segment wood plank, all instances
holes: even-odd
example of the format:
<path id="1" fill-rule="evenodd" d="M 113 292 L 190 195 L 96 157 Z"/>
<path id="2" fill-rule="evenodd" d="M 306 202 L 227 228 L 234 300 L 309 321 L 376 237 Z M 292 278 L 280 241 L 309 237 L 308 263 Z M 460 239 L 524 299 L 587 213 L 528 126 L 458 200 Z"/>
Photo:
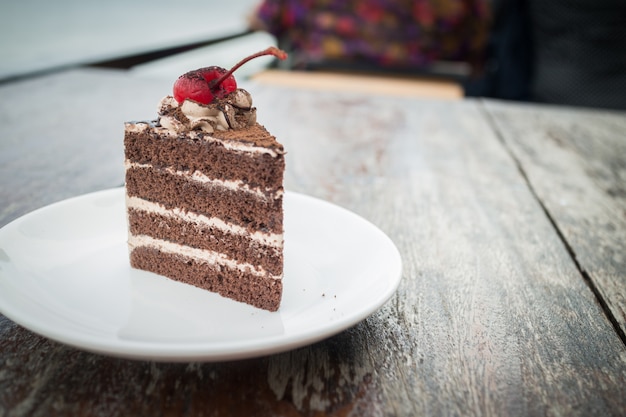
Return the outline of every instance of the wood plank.
<path id="1" fill-rule="evenodd" d="M 341 72 L 321 71 L 300 71 L 266 70 L 252 76 L 253 80 L 260 83 L 301 89 L 324 90 L 340 92 L 353 92 L 399 96 L 426 97 L 441 99 L 459 99 L 463 97 L 463 89 L 459 84 L 453 81 L 425 77 L 391 76 L 373 75 Z"/>
<path id="2" fill-rule="evenodd" d="M 622 387 L 626 379 L 626 357 L 623 345 L 603 316 L 600 308 L 517 169 L 473 102 L 421 101 L 326 93 L 289 92 L 285 90 L 270 101 L 259 103 L 266 96 L 257 92 L 259 110 L 273 105 L 268 127 L 287 144 L 289 186 L 344 205 L 378 224 L 399 245 L 405 264 L 405 274 L 397 298 L 370 321 L 363 339 L 385 341 L 368 349 L 365 369 L 375 370 L 372 383 L 390 414 L 419 415 L 583 415 L 597 412 L 619 415 L 626 405 Z M 607 391 L 597 392 L 596 386 L 607 387 Z"/>
<path id="3" fill-rule="evenodd" d="M 0 86 L 0 96 L 12 99 L 0 101 L 0 214 L 0 226 L 24 213 L 59 200 L 91 191 L 123 185 L 124 170 L 120 163 L 123 159 L 123 145 L 119 139 L 123 133 L 123 121 L 154 118 L 157 103 L 171 88 L 171 81 L 149 80 L 130 77 L 122 71 L 90 69 L 71 71 Z"/>
<path id="4" fill-rule="evenodd" d="M 572 250 L 581 270 L 589 278 L 608 308 L 623 337 L 626 333 L 626 112 L 601 112 L 578 109 L 513 105 L 487 100 L 485 106 L 505 143 L 519 163 L 531 186 Z"/>
<path id="5" fill-rule="evenodd" d="M 240 362 L 172 364 L 122 360 L 81 352 L 41 338 L 0 316 L 0 413 L 15 416 L 40 415 L 112 416 L 121 415 L 315 415 L 494 415 L 622 415 L 626 405 L 626 351 L 531 191 L 476 102 L 419 100 L 250 85 L 260 121 L 287 146 L 287 188 L 330 200 L 352 210 L 380 226 L 398 245 L 404 260 L 404 278 L 396 296 L 377 313 L 351 329 L 325 341 L 286 353 Z M 69 75 L 29 81 L 13 92 L 41 90 L 33 114 L 41 114 L 60 101 L 55 93 L 66 90 L 75 105 L 60 103 L 60 114 L 75 116 L 76 107 L 83 109 L 82 125 L 93 126 L 99 140 L 87 137 L 84 150 L 77 144 L 64 142 L 38 150 L 42 143 L 30 138 L 42 132 L 25 128 L 18 109 L 2 120 L 14 144 L 1 150 L 14 149 L 15 167 L 26 171 L 41 164 L 37 171 L 20 180 L 9 170 L 0 174 L 0 188 L 19 185 L 22 195 L 3 194 L 1 201 L 15 202 L 17 215 L 40 199 L 29 191 L 51 188 L 62 195 L 44 192 L 47 199 L 99 189 L 117 181 L 122 162 L 121 131 L 111 132 L 126 118 L 151 117 L 156 102 L 170 87 L 105 72 L 73 72 Z M 74 131 L 60 118 L 56 129 L 75 139 L 84 131 Z M 25 112 L 31 101 L 17 100 L 12 104 Z M 68 149 L 79 153 L 68 159 Z M 84 172 L 84 180 L 71 180 Z M 89 103 L 110 114 L 95 111 Z M 84 87 L 99 86 L 94 93 Z"/>

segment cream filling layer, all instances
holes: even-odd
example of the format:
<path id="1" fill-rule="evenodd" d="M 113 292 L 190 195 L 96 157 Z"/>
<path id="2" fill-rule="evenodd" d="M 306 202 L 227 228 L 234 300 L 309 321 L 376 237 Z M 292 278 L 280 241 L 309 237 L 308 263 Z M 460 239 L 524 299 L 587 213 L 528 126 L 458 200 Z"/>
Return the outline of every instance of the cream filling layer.
<path id="1" fill-rule="evenodd" d="M 247 193 L 253 194 L 258 197 L 264 199 L 269 198 L 261 190 L 252 188 L 250 187 L 242 181 L 220 180 L 211 178 L 198 171 L 191 173 L 188 171 L 175 170 L 170 167 L 161 169 L 171 175 L 185 177 L 192 181 L 200 183 L 204 185 L 211 185 L 220 187 L 235 191 L 243 191 Z M 126 159 L 125 164 L 126 171 L 127 170 L 135 168 L 142 169 L 153 169 L 152 164 L 143 164 L 132 162 Z M 283 194 L 283 190 L 277 190 L 272 193 L 274 199 L 280 198 Z M 266 191 L 270 191 L 273 189 L 267 188 Z"/>
<path id="2" fill-rule="evenodd" d="M 179 219 L 188 222 L 196 224 L 206 228 L 216 228 L 224 232 L 238 235 L 249 236 L 251 240 L 255 241 L 262 244 L 279 249 L 283 248 L 283 235 L 274 233 L 265 233 L 257 231 L 249 234 L 248 230 L 240 226 L 224 222 L 223 220 L 213 217 L 211 218 L 203 215 L 185 211 L 179 208 L 168 209 L 160 204 L 152 202 L 136 197 L 126 195 L 126 201 L 127 207 L 133 209 L 166 217 Z"/>
<path id="3" fill-rule="evenodd" d="M 139 247 L 146 247 L 156 249 L 162 252 L 186 257 L 202 263 L 215 264 L 255 275 L 261 277 L 265 277 L 273 279 L 282 279 L 282 275 L 274 275 L 270 274 L 261 267 L 256 267 L 250 264 L 237 262 L 230 259 L 224 255 L 213 251 L 203 250 L 182 245 L 175 243 L 153 238 L 145 235 L 134 235 L 130 234 L 128 238 L 128 243 L 130 252 Z"/>

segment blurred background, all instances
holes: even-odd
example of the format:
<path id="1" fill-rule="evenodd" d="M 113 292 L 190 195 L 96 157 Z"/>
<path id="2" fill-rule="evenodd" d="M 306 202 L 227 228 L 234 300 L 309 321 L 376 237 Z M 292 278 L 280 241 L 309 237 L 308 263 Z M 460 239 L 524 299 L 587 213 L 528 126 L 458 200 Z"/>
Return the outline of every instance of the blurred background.
<path id="1" fill-rule="evenodd" d="M 0 84 L 79 66 L 119 69 L 140 77 L 152 77 L 172 81 L 188 70 L 211 65 L 229 67 L 243 57 L 271 45 L 277 45 L 291 54 L 285 63 L 264 57 L 251 62 L 238 71 L 238 78 L 278 84 L 294 83 L 312 87 L 383 91 L 448 98 L 477 97 L 612 109 L 626 109 L 626 0 L 367 0 L 354 1 L 308 0 L 189 0 L 183 3 L 159 0 L 137 1 L 22 0 L 0 2 Z"/>

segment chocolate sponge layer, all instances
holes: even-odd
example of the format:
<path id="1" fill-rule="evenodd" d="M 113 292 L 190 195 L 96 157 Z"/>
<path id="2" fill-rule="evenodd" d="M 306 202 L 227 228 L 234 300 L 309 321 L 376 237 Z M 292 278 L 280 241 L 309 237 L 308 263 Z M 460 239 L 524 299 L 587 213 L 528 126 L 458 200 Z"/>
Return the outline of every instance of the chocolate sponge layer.
<path id="1" fill-rule="evenodd" d="M 255 276 L 241 271 L 210 264 L 197 262 L 191 259 L 176 255 L 167 254 L 154 249 L 140 247 L 133 250 L 130 255 L 131 266 L 135 268 L 153 272 L 166 277 L 210 291 L 218 293 L 223 296 L 229 298 L 271 311 L 275 311 L 279 308 L 282 294 L 282 281 L 274 279 Z"/>
<path id="2" fill-rule="evenodd" d="M 257 265 L 273 275 L 281 275 L 283 267 L 283 257 L 282 250 L 253 240 L 247 235 L 227 233 L 217 228 L 192 223 L 175 218 L 133 209 L 129 209 L 128 216 L 130 231 L 133 235 L 147 235 L 159 239 L 189 246 L 200 249 L 209 250 L 222 253 L 232 260 L 253 265 Z"/>
<path id="3" fill-rule="evenodd" d="M 131 168 L 126 171 L 126 188 L 129 196 L 138 197 L 153 202 L 157 202 L 169 209 L 176 207 L 209 217 L 216 217 L 245 228 L 252 232 L 258 230 L 275 233 L 283 233 L 282 197 L 275 199 L 260 198 L 254 194 L 196 182 L 186 178 L 163 171 L 147 168 Z"/>
<path id="4" fill-rule="evenodd" d="M 262 190 L 269 188 L 277 189 L 282 187 L 283 175 L 285 166 L 282 146 L 273 146 L 272 151 L 277 152 L 276 157 L 266 153 L 241 152 L 228 149 L 221 143 L 205 140 L 200 136 L 182 135 L 178 137 L 167 135 L 160 135 L 156 128 L 139 131 L 127 131 L 125 135 L 125 147 L 126 159 L 136 163 L 153 165 L 157 168 L 162 167 L 171 167 L 175 170 L 189 171 L 193 172 L 198 170 L 208 177 L 226 180 L 242 180 L 252 188 L 258 188 Z M 269 135 L 262 127 L 258 125 L 254 127 L 260 134 Z"/>

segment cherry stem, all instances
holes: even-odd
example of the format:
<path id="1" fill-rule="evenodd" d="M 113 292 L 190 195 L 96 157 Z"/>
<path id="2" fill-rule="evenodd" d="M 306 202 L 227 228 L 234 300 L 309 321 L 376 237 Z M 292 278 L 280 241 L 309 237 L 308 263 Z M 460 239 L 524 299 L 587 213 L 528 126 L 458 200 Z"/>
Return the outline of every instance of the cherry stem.
<path id="1" fill-rule="evenodd" d="M 276 57 L 281 60 L 287 59 L 287 53 L 282 50 L 272 46 L 264 50 L 251 55 L 243 59 L 232 67 L 230 70 L 225 73 L 220 77 L 211 83 L 211 89 L 214 90 L 224 81 L 236 71 L 236 70 L 249 61 L 258 57 L 269 55 L 272 55 Z"/>

